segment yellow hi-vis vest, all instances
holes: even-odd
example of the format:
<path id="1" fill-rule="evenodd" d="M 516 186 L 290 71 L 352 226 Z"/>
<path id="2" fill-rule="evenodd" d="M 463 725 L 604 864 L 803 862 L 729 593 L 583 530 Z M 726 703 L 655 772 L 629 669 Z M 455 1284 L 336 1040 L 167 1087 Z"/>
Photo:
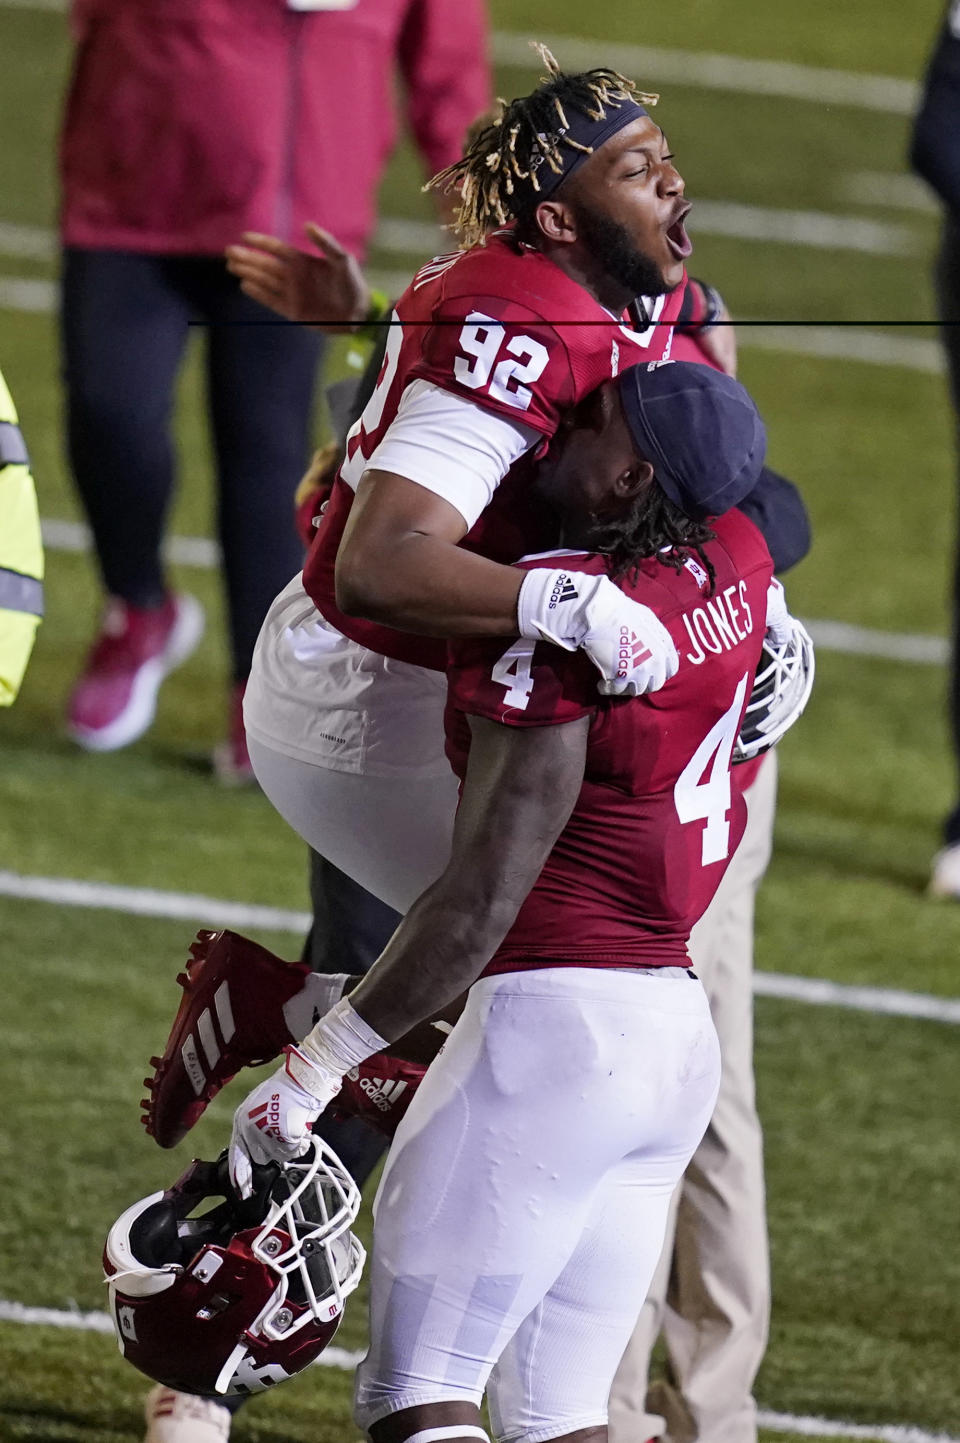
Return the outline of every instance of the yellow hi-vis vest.
<path id="1" fill-rule="evenodd" d="M 0 706 L 12 704 L 17 695 L 43 612 L 43 557 L 37 500 L 27 451 L 12 398 L 0 372 Z"/>

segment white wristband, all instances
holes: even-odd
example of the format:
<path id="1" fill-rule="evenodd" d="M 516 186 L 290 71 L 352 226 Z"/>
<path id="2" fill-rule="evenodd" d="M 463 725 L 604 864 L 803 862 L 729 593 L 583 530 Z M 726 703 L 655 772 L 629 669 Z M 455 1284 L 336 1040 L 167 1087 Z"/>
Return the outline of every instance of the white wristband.
<path id="1" fill-rule="evenodd" d="M 339 1081 L 350 1069 L 357 1066 L 372 1054 L 383 1050 L 390 1044 L 365 1023 L 353 1007 L 348 998 L 342 998 L 314 1027 L 297 1049 L 298 1059 L 288 1052 L 288 1072 L 308 1091 L 314 1091 L 306 1069 L 298 1065 L 298 1061 L 304 1061 L 320 1075 L 325 1088 L 332 1081 Z"/>

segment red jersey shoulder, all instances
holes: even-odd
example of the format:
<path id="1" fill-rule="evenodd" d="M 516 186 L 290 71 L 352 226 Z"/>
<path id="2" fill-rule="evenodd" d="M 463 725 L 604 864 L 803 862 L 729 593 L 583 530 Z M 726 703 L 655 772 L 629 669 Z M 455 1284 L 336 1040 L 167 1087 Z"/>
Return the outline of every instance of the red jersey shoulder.
<path id="1" fill-rule="evenodd" d="M 773 566 L 768 546 L 761 531 L 749 517 L 737 509 L 733 509 L 710 523 L 716 538 L 711 545 L 723 548 L 733 564 L 742 569 L 751 569 L 757 566 Z"/>
<path id="2" fill-rule="evenodd" d="M 420 270 L 397 307 L 404 324 L 418 316 L 423 329 L 419 354 L 410 370 L 411 379 L 422 378 L 551 435 L 555 431 L 560 412 L 577 399 L 563 332 L 556 322 L 576 310 L 599 311 L 592 298 L 542 255 L 532 250 L 519 251 L 496 235 L 485 244 L 451 256 L 437 258 Z"/>
<path id="3" fill-rule="evenodd" d="M 641 333 L 610 313 L 548 258 L 532 248 L 515 246 L 507 230 L 464 252 L 434 259 L 421 269 L 398 304 L 399 319 L 422 330 L 420 352 L 410 370 L 410 377 L 425 379 L 552 435 L 561 411 L 622 369 L 641 360 L 658 360 L 669 354 L 673 322 L 679 311 L 683 289 L 644 304 L 651 322 Z"/>

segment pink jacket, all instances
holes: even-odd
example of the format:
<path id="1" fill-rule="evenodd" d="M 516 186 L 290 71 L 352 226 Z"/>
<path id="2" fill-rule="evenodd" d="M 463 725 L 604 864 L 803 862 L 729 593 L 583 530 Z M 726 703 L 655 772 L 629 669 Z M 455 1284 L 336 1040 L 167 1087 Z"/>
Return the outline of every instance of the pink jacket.
<path id="1" fill-rule="evenodd" d="M 484 0 L 356 0 L 350 8 L 295 11 L 283 0 L 73 0 L 73 19 L 77 48 L 61 138 L 62 236 L 65 245 L 172 254 L 218 254 L 245 229 L 257 229 L 303 244 L 303 224 L 314 219 L 361 257 L 374 224 L 378 183 L 395 139 L 394 70 L 398 67 L 405 86 L 404 110 L 430 174 L 459 156 L 467 126 L 490 104 Z"/>

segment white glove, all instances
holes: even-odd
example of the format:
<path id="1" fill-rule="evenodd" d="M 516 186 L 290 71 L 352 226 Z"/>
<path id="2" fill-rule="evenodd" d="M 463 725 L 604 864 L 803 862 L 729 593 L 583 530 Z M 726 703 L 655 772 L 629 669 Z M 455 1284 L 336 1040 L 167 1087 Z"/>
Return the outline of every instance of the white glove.
<path id="1" fill-rule="evenodd" d="M 602 695 L 637 696 L 660 689 L 679 670 L 679 657 L 669 633 L 651 609 L 628 598 L 608 577 L 571 571 L 538 569 L 528 572 L 521 585 L 518 602 L 518 622 L 521 636 L 546 640 L 569 650 L 583 649 L 601 674 L 598 689 Z"/>
<path id="2" fill-rule="evenodd" d="M 284 1065 L 250 1092 L 234 1113 L 228 1164 L 232 1183 L 242 1199 L 252 1195 L 252 1164 L 292 1160 L 307 1149 L 310 1126 L 340 1090 L 341 1078 L 321 1071 L 297 1048 L 288 1046 Z"/>
<path id="3" fill-rule="evenodd" d="M 297 1046 L 286 1047 L 284 1065 L 252 1091 L 235 1112 L 228 1161 L 231 1181 L 242 1198 L 252 1194 L 252 1164 L 290 1160 L 306 1151 L 310 1126 L 340 1090 L 343 1076 L 367 1057 L 386 1048 L 389 1044 L 357 1014 L 348 998 L 341 998 Z"/>
<path id="4" fill-rule="evenodd" d="M 781 646 L 790 641 L 799 623 L 789 613 L 782 584 L 775 578 L 770 581 L 767 596 L 766 628 L 765 635 L 774 645 Z"/>

